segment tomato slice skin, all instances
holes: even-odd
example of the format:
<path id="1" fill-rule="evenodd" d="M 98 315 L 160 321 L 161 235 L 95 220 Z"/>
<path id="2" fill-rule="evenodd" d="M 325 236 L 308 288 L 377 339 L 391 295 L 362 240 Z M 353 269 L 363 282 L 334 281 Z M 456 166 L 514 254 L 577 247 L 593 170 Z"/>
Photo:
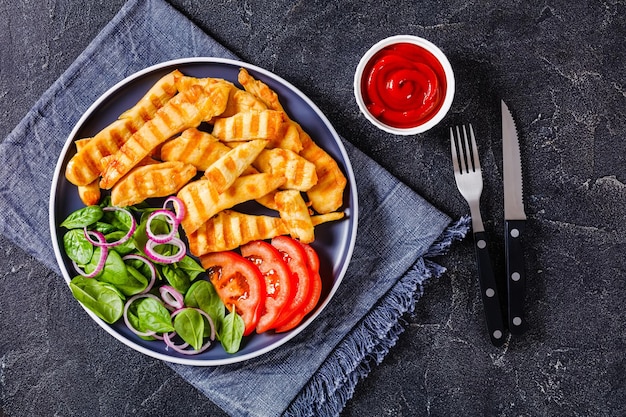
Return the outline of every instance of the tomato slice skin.
<path id="1" fill-rule="evenodd" d="M 311 283 L 307 266 L 307 256 L 304 247 L 296 240 L 288 236 L 279 236 L 271 239 L 271 245 L 278 249 L 282 254 L 292 274 L 295 278 L 297 282 L 294 296 L 292 302 L 288 304 L 274 324 L 276 328 L 280 327 L 291 321 L 293 317 L 303 310 L 308 299 L 311 289 Z"/>
<path id="2" fill-rule="evenodd" d="M 227 308 L 232 311 L 233 305 L 238 314 L 242 317 L 245 326 L 244 336 L 251 334 L 255 329 L 259 319 L 266 296 L 265 281 L 260 271 L 252 262 L 235 252 L 227 251 L 206 254 L 202 256 L 200 260 L 218 294 Z"/>
<path id="3" fill-rule="evenodd" d="M 300 324 L 306 315 L 310 313 L 317 305 L 321 296 L 322 288 L 322 282 L 319 270 L 320 264 L 317 252 L 308 244 L 300 243 L 304 249 L 307 257 L 307 266 L 311 288 L 308 298 L 303 308 L 294 315 L 291 320 L 276 329 L 276 333 L 285 332 L 291 330 Z"/>
<path id="4" fill-rule="evenodd" d="M 295 293 L 295 285 L 293 282 L 291 272 L 281 253 L 273 246 L 267 242 L 263 241 L 253 241 L 240 247 L 241 254 L 257 266 L 263 275 L 266 288 L 266 296 L 260 318 L 256 328 L 256 333 L 262 333 L 274 328 L 274 324 L 287 305 L 293 300 Z"/>

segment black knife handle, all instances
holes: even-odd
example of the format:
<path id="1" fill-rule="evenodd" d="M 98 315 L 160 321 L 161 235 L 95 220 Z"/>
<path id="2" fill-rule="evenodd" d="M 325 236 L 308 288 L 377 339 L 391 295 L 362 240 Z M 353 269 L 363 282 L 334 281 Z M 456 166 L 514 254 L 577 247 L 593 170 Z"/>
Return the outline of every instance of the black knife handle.
<path id="1" fill-rule="evenodd" d="M 506 269 L 508 300 L 508 319 L 510 334 L 517 335 L 522 335 L 527 329 L 527 325 L 524 313 L 525 296 L 526 286 L 526 279 L 522 241 L 525 230 L 525 220 L 505 220 L 505 249 Z"/>
<path id="2" fill-rule="evenodd" d="M 492 344 L 496 346 L 502 346 L 505 340 L 504 333 L 504 325 L 502 315 L 502 311 L 495 278 L 489 253 L 489 247 L 487 237 L 485 231 L 474 233 L 474 238 L 475 250 L 478 268 L 479 281 L 483 304 L 485 312 L 487 326 Z"/>

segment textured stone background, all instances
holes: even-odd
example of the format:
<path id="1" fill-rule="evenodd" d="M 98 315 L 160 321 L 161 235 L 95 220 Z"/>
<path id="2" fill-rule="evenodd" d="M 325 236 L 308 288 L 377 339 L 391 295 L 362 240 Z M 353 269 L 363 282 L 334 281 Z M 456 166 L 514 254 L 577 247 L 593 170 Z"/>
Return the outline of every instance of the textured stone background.
<path id="1" fill-rule="evenodd" d="M 468 211 L 456 189 L 450 165 L 447 126 L 472 121 L 477 132 L 485 176 L 483 217 L 494 246 L 495 271 L 502 273 L 502 186 L 499 99 L 507 100 L 520 129 L 528 221 L 527 255 L 529 332 L 498 349 L 491 346 L 486 336 L 470 238 L 439 260 L 449 271 L 428 287 L 413 316 L 406 317 L 407 330 L 384 362 L 359 385 L 343 416 L 487 415 L 492 416 L 617 416 L 626 414 L 625 234 L 626 168 L 623 162 L 626 134 L 626 6 L 623 1 L 397 1 L 236 1 L 202 2 L 174 0 L 170 3 L 244 60 L 275 72 L 300 88 L 323 110 L 339 132 L 450 216 L 459 217 Z M 222 411 L 177 376 L 166 365 L 128 349 L 88 320 L 61 280 L 5 239 L 0 237 L 0 416 L 80 416 L 225 415 Z M 5 137 L 46 89 L 57 78 L 120 8 L 124 1 L 51 1 L 0 0 L 0 137 Z M 359 114 L 352 93 L 352 75 L 360 57 L 372 44 L 387 36 L 406 33 L 425 37 L 440 46 L 450 59 L 457 76 L 457 95 L 450 114 L 439 127 L 417 137 L 393 137 L 372 127 Z"/>

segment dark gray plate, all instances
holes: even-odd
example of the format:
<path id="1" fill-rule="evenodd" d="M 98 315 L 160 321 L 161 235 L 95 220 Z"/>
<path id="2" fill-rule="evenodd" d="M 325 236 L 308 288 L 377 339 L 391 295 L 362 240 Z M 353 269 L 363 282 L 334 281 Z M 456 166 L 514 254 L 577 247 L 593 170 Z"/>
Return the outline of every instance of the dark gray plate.
<path id="1" fill-rule="evenodd" d="M 104 329 L 123 343 L 147 355 L 170 362 L 201 366 L 221 365 L 245 360 L 275 349 L 295 336 L 310 324 L 330 301 L 346 272 L 353 250 L 357 227 L 357 191 L 352 167 L 339 137 L 325 116 L 303 93 L 281 78 L 265 70 L 242 62 L 216 58 L 189 58 L 162 63 L 139 72 L 118 83 L 97 100 L 81 118 L 68 138 L 59 158 L 52 183 L 50 206 L 50 229 L 57 261 L 67 283 L 75 276 L 73 266 L 62 250 L 63 230 L 58 226 L 70 213 L 84 206 L 78 195 L 77 188 L 66 180 L 64 174 L 66 165 L 75 152 L 74 141 L 81 138 L 90 137 L 116 119 L 121 113 L 135 104 L 158 79 L 177 68 L 188 76 L 221 78 L 236 83 L 240 67 L 246 68 L 252 76 L 263 81 L 278 93 L 281 103 L 291 118 L 299 123 L 309 133 L 316 143 L 335 158 L 348 180 L 342 210 L 347 214 L 343 220 L 317 226 L 314 246 L 320 257 L 323 282 L 323 292 L 319 305 L 300 326 L 289 332 L 281 334 L 267 333 L 245 337 L 240 351 L 236 354 L 226 354 L 218 342 L 202 354 L 190 356 L 167 350 L 163 341 L 145 341 L 134 334 L 121 322 L 109 325 L 86 309 L 89 315 Z M 256 208 L 248 206 L 248 212 Z"/>

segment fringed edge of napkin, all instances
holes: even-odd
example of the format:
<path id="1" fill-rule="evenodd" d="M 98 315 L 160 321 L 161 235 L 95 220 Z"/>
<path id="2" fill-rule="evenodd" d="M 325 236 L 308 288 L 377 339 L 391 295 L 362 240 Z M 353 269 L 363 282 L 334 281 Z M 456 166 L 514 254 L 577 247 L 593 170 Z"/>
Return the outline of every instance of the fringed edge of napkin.
<path id="1" fill-rule="evenodd" d="M 429 259 L 446 253 L 453 242 L 464 238 L 469 230 L 471 220 L 469 216 L 464 216 L 446 228 L 440 237 L 434 242 L 426 253 L 402 277 L 355 328 L 350 337 L 344 340 L 329 357 L 286 411 L 284 416 L 337 416 L 353 395 L 357 383 L 368 375 L 373 366 L 380 364 L 388 352 L 395 344 L 405 329 L 402 319 L 403 314 L 414 312 L 416 303 L 423 294 L 425 283 L 431 279 L 440 277 L 447 269 Z"/>

